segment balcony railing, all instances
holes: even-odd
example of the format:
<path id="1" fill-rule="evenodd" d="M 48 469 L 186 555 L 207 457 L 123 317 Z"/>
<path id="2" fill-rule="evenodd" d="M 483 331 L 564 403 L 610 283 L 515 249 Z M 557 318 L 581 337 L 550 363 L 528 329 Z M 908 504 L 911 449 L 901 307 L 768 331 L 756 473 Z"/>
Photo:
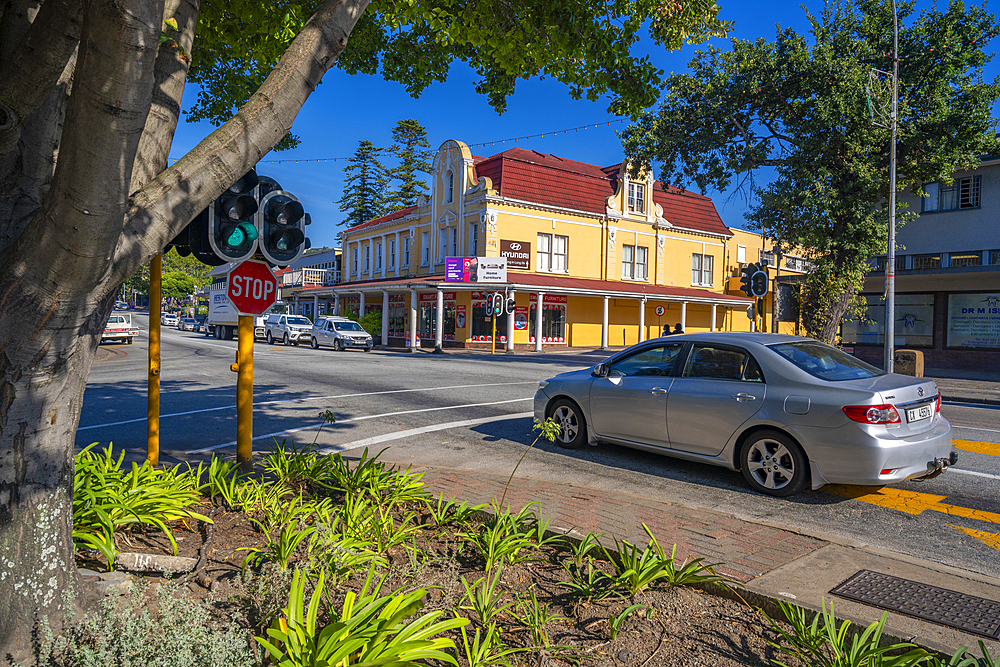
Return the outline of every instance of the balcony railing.
<path id="1" fill-rule="evenodd" d="M 340 283 L 340 272 L 333 269 L 326 269 L 305 268 L 301 269 L 292 269 L 281 275 L 283 287 L 290 287 L 331 286 Z"/>

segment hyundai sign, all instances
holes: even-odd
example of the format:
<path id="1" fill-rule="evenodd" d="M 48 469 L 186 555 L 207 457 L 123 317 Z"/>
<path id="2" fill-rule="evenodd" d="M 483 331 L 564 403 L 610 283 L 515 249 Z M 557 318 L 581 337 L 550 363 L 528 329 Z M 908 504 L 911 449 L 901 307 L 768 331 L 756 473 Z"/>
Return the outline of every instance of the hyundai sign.
<path id="1" fill-rule="evenodd" d="M 529 270 L 530 266 L 530 242 L 503 240 L 500 241 L 500 257 L 507 259 L 507 269 Z"/>

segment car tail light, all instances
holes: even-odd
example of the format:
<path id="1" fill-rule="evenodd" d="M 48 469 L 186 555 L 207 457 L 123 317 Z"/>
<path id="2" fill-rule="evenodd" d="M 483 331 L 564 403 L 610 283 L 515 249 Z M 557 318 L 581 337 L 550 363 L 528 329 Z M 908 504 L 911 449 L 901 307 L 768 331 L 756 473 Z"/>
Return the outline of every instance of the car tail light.
<path id="1" fill-rule="evenodd" d="M 939 392 L 936 399 L 935 412 L 939 413 L 941 409 L 941 405 L 942 399 L 941 395 Z"/>
<path id="2" fill-rule="evenodd" d="M 852 420 L 861 423 L 876 425 L 883 424 L 900 424 L 900 415 L 892 404 L 883 404 L 881 405 L 870 405 L 848 406 L 843 407 L 843 412 Z"/>

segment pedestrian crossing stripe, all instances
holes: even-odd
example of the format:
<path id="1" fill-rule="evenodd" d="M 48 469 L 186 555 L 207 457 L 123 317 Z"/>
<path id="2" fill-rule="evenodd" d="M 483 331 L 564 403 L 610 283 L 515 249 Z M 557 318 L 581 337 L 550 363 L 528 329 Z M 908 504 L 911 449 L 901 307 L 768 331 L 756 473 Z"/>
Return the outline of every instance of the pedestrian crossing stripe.
<path id="1" fill-rule="evenodd" d="M 941 502 L 948 497 L 923 493 L 891 487 L 875 487 L 855 485 L 827 485 L 821 489 L 825 492 L 917 516 L 925 511 L 933 511 L 955 516 L 987 522 L 1000 525 L 1000 514 L 983 510 L 971 509 Z"/>

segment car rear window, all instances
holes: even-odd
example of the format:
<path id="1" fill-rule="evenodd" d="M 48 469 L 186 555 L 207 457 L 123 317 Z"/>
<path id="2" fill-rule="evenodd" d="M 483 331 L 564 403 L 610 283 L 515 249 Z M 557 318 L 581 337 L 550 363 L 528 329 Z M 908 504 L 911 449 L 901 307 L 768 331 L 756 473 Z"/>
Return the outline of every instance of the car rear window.
<path id="1" fill-rule="evenodd" d="M 842 381 L 869 378 L 884 375 L 884 371 L 838 349 L 820 342 L 802 341 L 798 342 L 776 344 L 768 346 L 773 350 L 799 368 L 814 376 L 827 381 Z"/>

